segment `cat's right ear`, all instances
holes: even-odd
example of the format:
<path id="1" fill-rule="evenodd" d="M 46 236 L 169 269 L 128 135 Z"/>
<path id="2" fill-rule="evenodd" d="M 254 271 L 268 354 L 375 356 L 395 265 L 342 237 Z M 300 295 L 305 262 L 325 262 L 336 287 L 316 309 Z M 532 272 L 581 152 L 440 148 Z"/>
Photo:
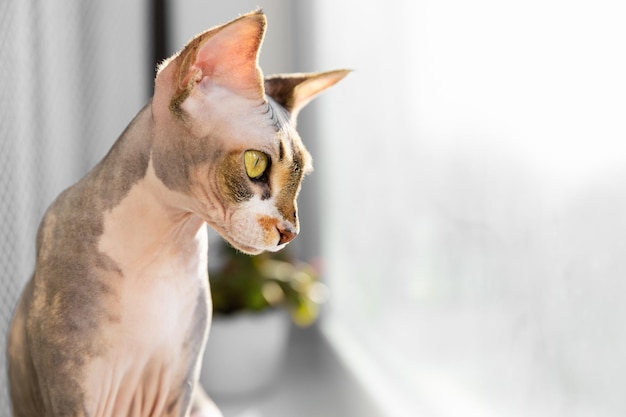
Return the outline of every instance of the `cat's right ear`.
<path id="1" fill-rule="evenodd" d="M 315 73 L 278 74 L 270 76 L 265 79 L 265 92 L 288 111 L 289 111 L 294 122 L 300 110 L 305 106 L 320 93 L 334 85 L 350 73 L 351 71 L 346 69 Z"/>
<path id="2" fill-rule="evenodd" d="M 190 95 L 194 88 L 206 93 L 214 86 L 225 87 L 239 94 L 252 99 L 258 98 L 264 99 L 264 90 L 263 75 L 258 63 L 258 58 L 266 27 L 266 18 L 262 11 L 257 11 L 242 16 L 230 22 L 207 31 L 195 37 L 176 55 L 161 65 L 159 73 L 173 65 L 176 71 L 170 80 L 175 83 L 175 91 L 172 96 L 170 108 L 176 112 L 180 110 L 180 106 Z"/>

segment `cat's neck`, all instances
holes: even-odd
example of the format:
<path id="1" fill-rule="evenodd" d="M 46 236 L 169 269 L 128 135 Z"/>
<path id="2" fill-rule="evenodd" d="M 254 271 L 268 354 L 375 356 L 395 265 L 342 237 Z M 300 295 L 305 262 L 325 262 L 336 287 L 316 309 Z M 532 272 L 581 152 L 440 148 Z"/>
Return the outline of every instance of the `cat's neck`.
<path id="1" fill-rule="evenodd" d="M 99 250 L 114 260 L 126 275 L 138 276 L 152 264 L 169 259 L 174 263 L 187 264 L 200 256 L 205 256 L 206 249 L 206 233 L 204 221 L 194 214 L 174 205 L 171 200 L 176 198 L 161 184 L 154 174 L 153 167 L 149 167 L 146 177 L 133 186 L 126 197 L 112 210 L 104 214 L 103 223 L 103 234 L 98 245 Z"/>
<path id="2" fill-rule="evenodd" d="M 166 187 L 156 175 L 151 160 L 152 135 L 155 130 L 149 104 L 138 115 L 102 162 L 89 177 L 98 184 L 103 199 L 107 201 L 102 220 L 103 232 L 98 244 L 98 249 L 113 259 L 123 271 L 133 271 L 130 275 L 136 274 L 155 260 L 176 257 L 183 261 L 206 256 L 206 233 L 204 221 L 190 211 L 187 197 Z"/>

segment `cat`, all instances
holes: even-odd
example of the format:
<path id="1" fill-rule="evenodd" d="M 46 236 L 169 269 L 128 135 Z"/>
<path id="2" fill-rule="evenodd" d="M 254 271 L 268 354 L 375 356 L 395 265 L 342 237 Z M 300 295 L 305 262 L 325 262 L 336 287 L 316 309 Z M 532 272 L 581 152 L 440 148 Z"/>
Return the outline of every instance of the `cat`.
<path id="1" fill-rule="evenodd" d="M 132 121 L 101 162 L 81 180 L 63 192 L 49 207 L 38 230 L 35 272 L 22 293 L 10 331 L 8 348 L 10 389 L 14 417 L 46 416 L 51 417 L 80 416 L 84 417 L 211 416 L 221 415 L 198 384 L 199 365 L 212 316 L 207 271 L 207 224 L 217 230 L 232 246 L 248 254 L 280 250 L 297 236 L 299 228 L 296 200 L 304 175 L 311 171 L 311 158 L 295 129 L 297 113 L 315 96 L 347 76 L 348 70 L 264 77 L 257 61 L 266 28 L 266 16 L 257 10 L 200 34 L 158 68 L 154 96 Z"/>

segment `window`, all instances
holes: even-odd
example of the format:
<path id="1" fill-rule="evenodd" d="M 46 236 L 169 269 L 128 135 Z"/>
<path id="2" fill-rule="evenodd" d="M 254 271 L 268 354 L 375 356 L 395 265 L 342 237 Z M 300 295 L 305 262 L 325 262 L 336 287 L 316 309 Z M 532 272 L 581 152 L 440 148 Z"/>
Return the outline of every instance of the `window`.
<path id="1" fill-rule="evenodd" d="M 572 3 L 558 0 L 522 2 L 361 2 L 358 7 L 328 0 L 316 2 L 316 64 L 321 68 L 350 67 L 356 70 L 343 84 L 320 98 L 320 149 L 316 158 L 317 174 L 321 176 L 322 233 L 324 260 L 333 298 L 325 325 L 326 333 L 393 415 L 475 416 L 617 416 L 626 413 L 622 390 L 626 368 L 626 312 L 622 298 L 626 273 L 626 141 L 626 77 L 624 6 L 618 1 Z"/>

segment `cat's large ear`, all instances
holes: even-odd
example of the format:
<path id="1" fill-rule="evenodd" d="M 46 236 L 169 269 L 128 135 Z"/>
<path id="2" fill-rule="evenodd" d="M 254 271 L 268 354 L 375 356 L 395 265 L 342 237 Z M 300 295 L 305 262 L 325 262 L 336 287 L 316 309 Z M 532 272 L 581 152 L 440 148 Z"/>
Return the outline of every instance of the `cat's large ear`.
<path id="1" fill-rule="evenodd" d="M 343 69 L 333 71 L 317 73 L 307 73 L 281 74 L 265 77 L 265 88 L 266 94 L 287 109 L 295 121 L 300 110 L 305 106 L 316 96 L 320 93 L 338 82 L 352 71 Z"/>
<path id="2" fill-rule="evenodd" d="M 176 72 L 172 80 L 176 83 L 176 90 L 172 99 L 171 107 L 176 108 L 186 99 L 195 87 L 208 88 L 212 85 L 222 86 L 250 98 L 258 98 L 265 99 L 263 80 L 263 75 L 258 64 L 258 58 L 266 27 L 266 18 L 262 11 L 257 11 L 242 16 L 226 24 L 211 29 L 197 36 L 188 43 L 182 51 L 171 59 L 176 62 Z M 164 63 L 162 67 L 169 66 L 170 61 Z"/>

